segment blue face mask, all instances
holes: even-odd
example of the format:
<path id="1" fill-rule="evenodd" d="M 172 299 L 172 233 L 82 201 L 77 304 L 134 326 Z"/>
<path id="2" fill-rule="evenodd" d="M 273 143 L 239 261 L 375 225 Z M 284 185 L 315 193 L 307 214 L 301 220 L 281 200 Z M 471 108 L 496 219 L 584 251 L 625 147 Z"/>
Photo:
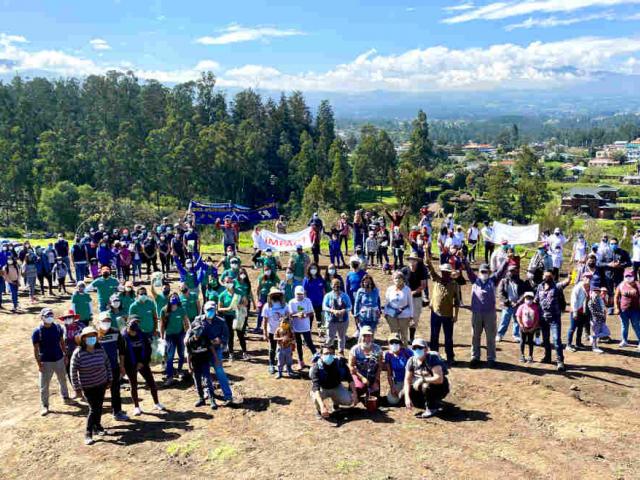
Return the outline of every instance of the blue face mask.
<path id="1" fill-rule="evenodd" d="M 424 354 L 424 349 L 420 348 L 415 348 L 414 347 L 413 352 L 416 357 L 422 357 Z"/>
<path id="2" fill-rule="evenodd" d="M 616 251 L 618 249 L 618 245 L 616 244 L 610 244 L 611 249 L 614 251 Z"/>
<path id="3" fill-rule="evenodd" d="M 215 317 L 215 310 L 211 309 L 206 311 L 206 317 L 209 319 L 211 319 Z"/>
<path id="4" fill-rule="evenodd" d="M 331 365 L 333 362 L 335 358 L 335 356 L 331 354 L 326 354 L 328 355 L 323 355 L 322 358 L 323 363 L 327 365 Z"/>
<path id="5" fill-rule="evenodd" d="M 93 336 L 94 337 L 90 337 L 86 338 L 86 345 L 89 346 L 95 346 L 95 345 L 97 341 L 97 337 Z"/>

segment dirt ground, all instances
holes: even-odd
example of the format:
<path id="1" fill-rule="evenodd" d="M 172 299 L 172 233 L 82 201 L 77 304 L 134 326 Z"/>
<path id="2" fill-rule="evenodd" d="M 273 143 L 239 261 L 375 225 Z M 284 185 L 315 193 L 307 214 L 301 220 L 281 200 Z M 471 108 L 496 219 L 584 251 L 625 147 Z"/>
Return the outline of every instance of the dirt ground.
<path id="1" fill-rule="evenodd" d="M 260 338 L 250 334 L 249 350 L 254 359 L 226 364 L 236 396 L 243 400 L 237 407 L 215 410 L 192 407 L 196 397 L 190 383 L 160 390 L 160 399 L 169 411 L 165 414 L 146 413 L 127 422 L 115 422 L 105 409 L 104 425 L 111 433 L 89 448 L 82 443 L 86 409 L 81 405 L 63 405 L 53 379 L 50 415 L 40 418 L 37 372 L 30 342 L 31 330 L 38 324 L 37 313 L 45 304 L 60 312 L 68 306 L 68 297 L 44 298 L 44 302 L 32 306 L 24 296 L 20 300 L 27 313 L 15 315 L 0 310 L 0 478 L 143 478 L 161 474 L 165 478 L 188 478 L 210 473 L 249 479 L 324 478 L 394 479 L 407 478 L 567 478 L 629 479 L 640 478 L 638 447 L 640 440 L 640 354 L 636 348 L 619 349 L 615 343 L 604 345 L 605 354 L 566 352 L 567 373 L 559 374 L 552 365 L 518 363 L 518 346 L 509 338 L 498 345 L 498 369 L 469 369 L 470 313 L 464 308 L 455 329 L 456 356 L 460 363 L 450 371 L 451 390 L 448 409 L 439 417 L 423 421 L 402 408 L 384 408 L 372 417 L 359 408 L 342 412 L 336 428 L 315 419 L 308 395 L 310 384 L 307 379 L 274 379 L 267 372 L 267 345 Z M 423 310 L 418 334 L 428 339 L 429 313 Z M 141 390 L 142 410 L 151 411 L 152 403 L 148 390 Z M 374 276 L 382 292 L 391 281 L 377 270 Z M 128 391 L 123 392 L 124 409 L 130 414 L 133 409 Z M 613 337 L 619 339 L 619 320 L 609 319 Z M 389 330 L 383 320 L 378 337 L 385 338 Z M 543 356 L 539 347 L 533 355 L 537 361 Z M 469 301 L 469 289 L 465 287 L 462 298 Z M 155 367 L 156 380 L 162 379 L 159 366 Z M 568 318 L 565 314 L 563 330 L 565 336 Z M 388 388 L 383 374 L 383 394 Z"/>

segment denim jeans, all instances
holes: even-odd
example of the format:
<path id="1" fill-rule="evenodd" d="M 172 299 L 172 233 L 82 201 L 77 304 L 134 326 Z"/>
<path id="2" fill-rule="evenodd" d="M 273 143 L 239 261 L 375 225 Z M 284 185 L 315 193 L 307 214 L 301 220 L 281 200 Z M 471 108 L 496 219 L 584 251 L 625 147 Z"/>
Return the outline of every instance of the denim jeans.
<path id="1" fill-rule="evenodd" d="M 184 363 L 184 348 L 185 350 L 184 339 L 185 333 L 182 332 L 178 334 L 166 334 L 165 339 L 167 348 L 166 371 L 165 371 L 167 378 L 172 378 L 174 374 L 173 360 L 177 350 L 178 356 L 178 370 L 181 371 Z"/>
<path id="2" fill-rule="evenodd" d="M 4 293 L 5 293 L 6 285 L 3 277 L 0 277 L 0 306 L 2 305 L 2 301 Z"/>
<path id="3" fill-rule="evenodd" d="M 223 393 L 225 400 L 229 400 L 233 397 L 228 378 L 222 366 L 223 350 L 221 345 L 216 345 L 215 349 L 218 360 L 218 365 L 216 366 L 212 358 L 211 365 L 214 369 L 217 378 Z"/>
<path id="4" fill-rule="evenodd" d="M 510 322 L 513 318 L 513 327 L 512 329 L 514 337 L 520 337 L 520 330 L 519 325 L 515 318 L 515 311 L 514 307 L 506 307 L 502 309 L 501 321 L 498 329 L 498 333 L 502 338 L 506 333 Z"/>
<path id="5" fill-rule="evenodd" d="M 570 346 L 574 344 L 574 334 L 576 334 L 576 343 L 578 346 L 582 346 L 582 340 L 583 332 L 587 327 L 589 323 L 589 315 L 584 313 L 571 312 L 569 315 L 570 325 L 567 335 L 567 342 Z"/>
<path id="6" fill-rule="evenodd" d="M 434 351 L 438 352 L 440 344 L 440 331 L 442 327 L 444 334 L 445 351 L 448 362 L 454 361 L 453 336 L 453 319 L 450 317 L 444 317 L 432 311 L 431 314 L 431 339 L 429 348 Z"/>
<path id="7" fill-rule="evenodd" d="M 621 327 L 621 332 L 622 338 L 626 343 L 628 340 L 629 323 L 630 323 L 639 341 L 640 341 L 640 311 L 633 310 L 631 311 L 620 311 Z"/>
<path id="8" fill-rule="evenodd" d="M 556 353 L 556 361 L 564 361 L 563 350 L 564 347 L 562 342 L 561 331 L 561 319 L 559 315 L 558 317 L 551 318 L 549 319 L 541 319 L 540 326 L 543 339 L 543 343 L 545 350 L 545 358 L 551 358 L 551 340 L 553 340 L 554 346 Z"/>
<path id="9" fill-rule="evenodd" d="M 12 301 L 14 308 L 17 308 L 18 304 L 18 284 L 9 283 L 9 287 Z"/>
<path id="10" fill-rule="evenodd" d="M 86 262 L 76 262 L 78 263 L 74 263 L 76 276 L 76 280 L 77 282 L 84 281 L 84 280 L 87 275 L 87 267 Z"/>
<path id="11" fill-rule="evenodd" d="M 195 362 L 193 364 L 193 378 L 196 389 L 200 398 L 204 398 L 203 379 L 205 380 L 210 399 L 213 399 L 214 388 L 212 378 L 210 372 L 210 367 L 208 363 L 204 362 L 201 363 Z"/>

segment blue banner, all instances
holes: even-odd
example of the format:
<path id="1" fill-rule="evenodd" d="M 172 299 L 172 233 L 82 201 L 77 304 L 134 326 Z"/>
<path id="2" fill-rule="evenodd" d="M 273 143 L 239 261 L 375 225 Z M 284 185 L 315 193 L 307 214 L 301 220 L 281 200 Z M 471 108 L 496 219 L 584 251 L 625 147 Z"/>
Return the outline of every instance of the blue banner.
<path id="1" fill-rule="evenodd" d="M 279 215 L 277 208 L 274 202 L 255 208 L 251 208 L 236 204 L 230 203 L 203 203 L 191 201 L 189 206 L 189 210 L 194 216 L 196 224 L 204 225 L 209 224 L 214 224 L 218 218 L 222 223 L 226 217 L 239 223 L 254 224 L 264 221 L 277 219 Z"/>

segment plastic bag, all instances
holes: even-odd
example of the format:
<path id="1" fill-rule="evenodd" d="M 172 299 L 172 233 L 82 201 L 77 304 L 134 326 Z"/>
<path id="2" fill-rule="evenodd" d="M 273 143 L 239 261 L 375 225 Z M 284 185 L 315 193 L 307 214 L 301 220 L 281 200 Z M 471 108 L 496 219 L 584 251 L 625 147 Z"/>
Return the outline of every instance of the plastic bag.
<path id="1" fill-rule="evenodd" d="M 155 364 L 163 362 L 166 352 L 166 341 L 158 337 L 154 337 L 152 341 L 152 345 L 151 346 L 152 350 L 151 357 L 151 362 Z"/>
<path id="2" fill-rule="evenodd" d="M 247 307 L 240 304 L 236 309 L 236 314 L 233 323 L 233 329 L 237 331 L 242 331 L 246 322 L 248 314 Z"/>

